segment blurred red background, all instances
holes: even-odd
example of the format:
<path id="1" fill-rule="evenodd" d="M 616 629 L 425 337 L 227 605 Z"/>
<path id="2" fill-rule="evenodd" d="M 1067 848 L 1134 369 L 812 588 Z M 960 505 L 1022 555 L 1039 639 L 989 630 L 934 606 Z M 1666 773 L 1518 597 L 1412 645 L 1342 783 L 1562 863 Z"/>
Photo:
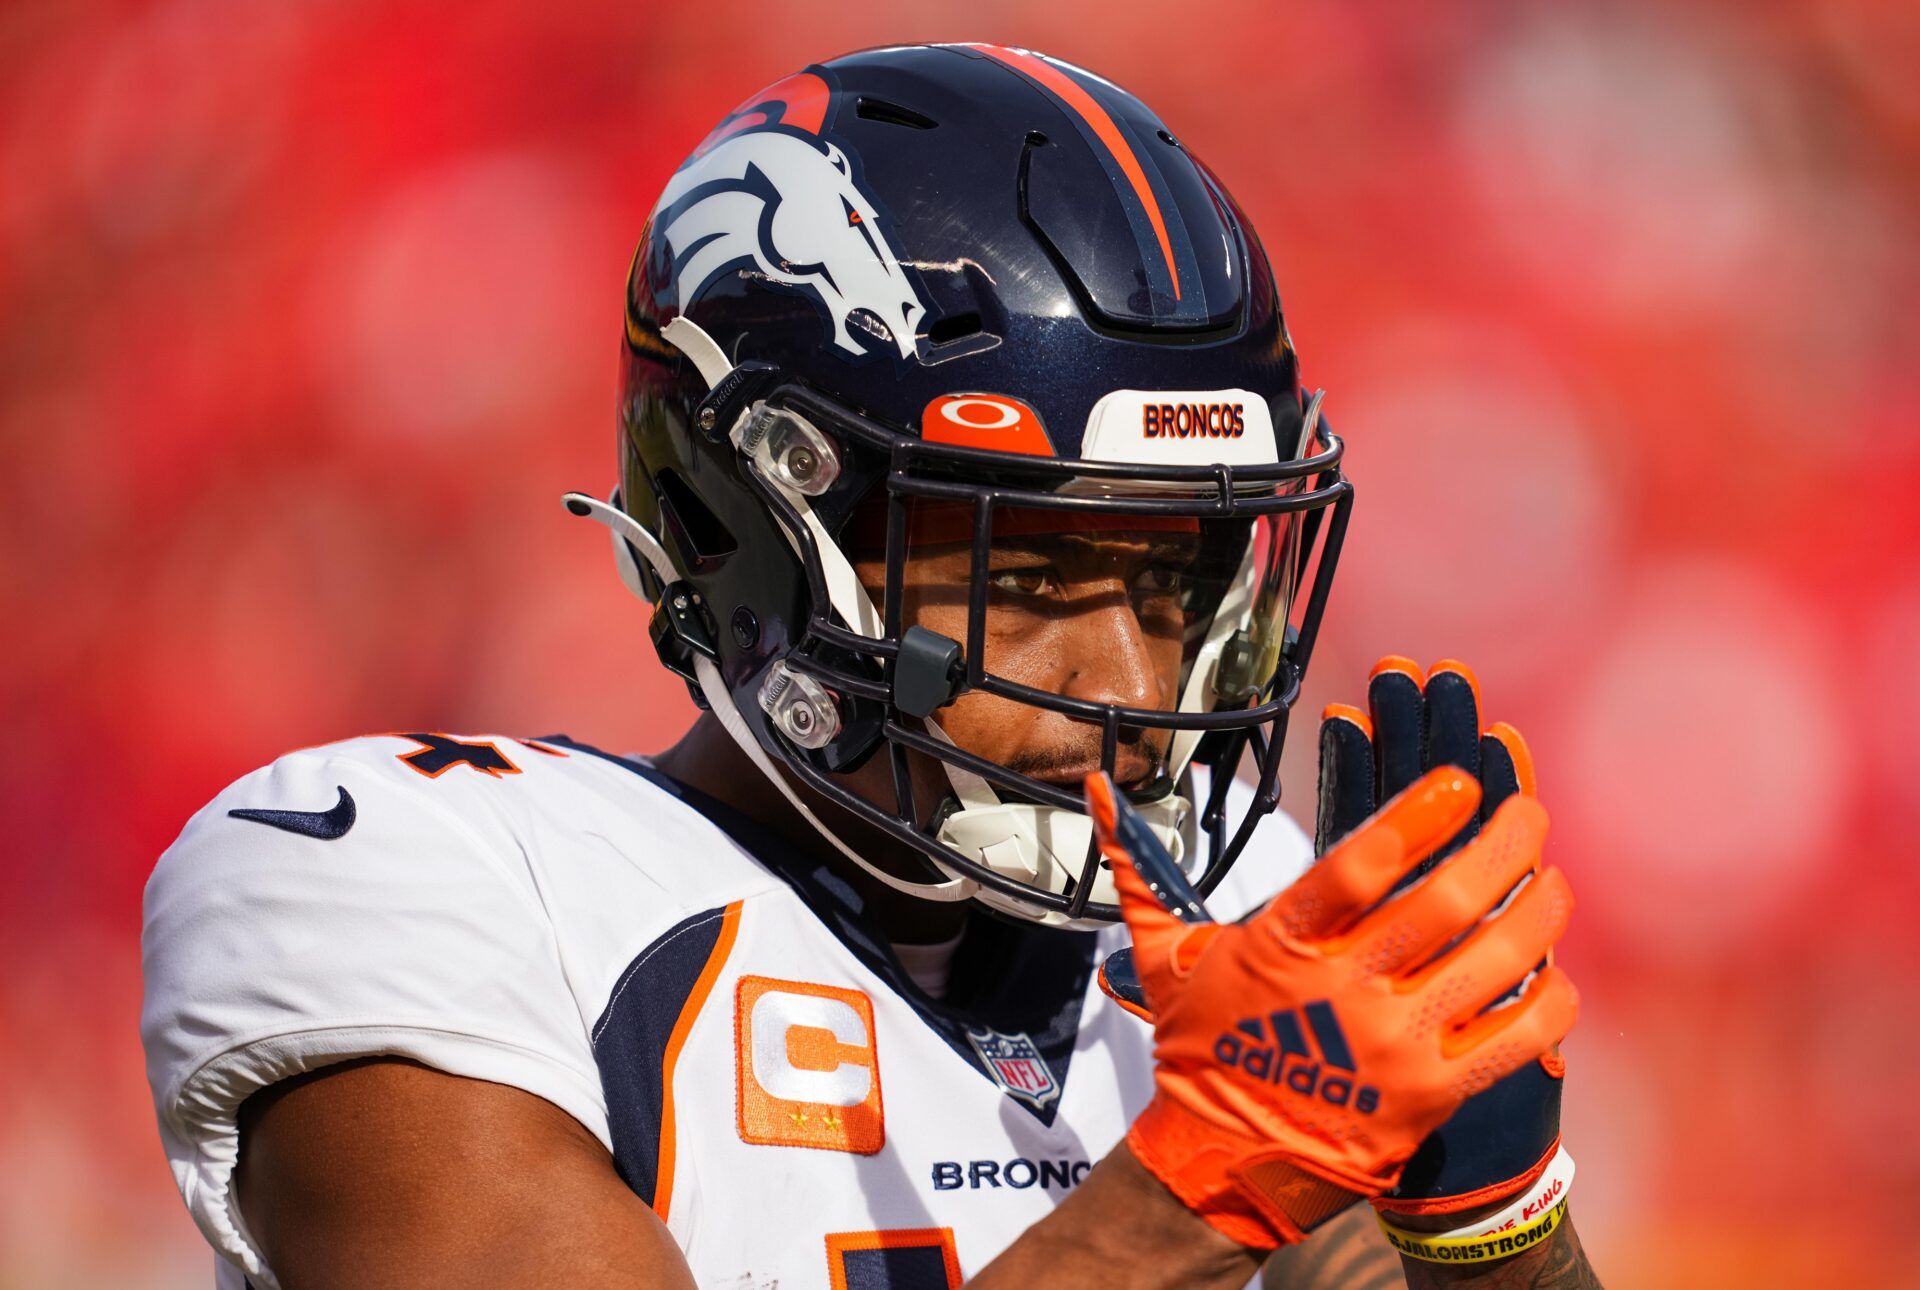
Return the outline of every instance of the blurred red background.
<path id="1" fill-rule="evenodd" d="M 809 61 L 885 40 L 982 39 L 1033 46 L 1090 66 L 1141 94 L 1232 186 L 1263 232 L 1308 372 L 1348 442 L 1359 503 L 1308 705 L 1360 695 L 1371 659 L 1390 650 L 1473 662 L 1492 711 L 1528 731 L 1582 907 L 1565 958 L 1585 991 L 1567 1108 L 1586 1241 L 1610 1286 L 1920 1285 L 1897 1248 L 1920 1194 L 1916 944 L 1920 603 L 1920 16 L 1892 0 L 1537 5 L 1317 3 L 1117 6 L 1092 0 L 867 6 L 611 3 L 12 3 L 0 10 L 0 601 L 9 649 L 1 676 L 0 1285 L 205 1286 L 210 1264 L 160 1157 L 136 1033 L 141 883 L 188 814 L 227 781 L 288 747 L 392 727 L 570 734 L 607 746 L 656 750 L 682 730 L 692 708 L 658 668 L 597 528 L 566 521 L 559 493 L 610 485 L 619 286 L 642 221 L 671 167 L 744 94 Z M 1295 736 L 1289 807 L 1311 812 L 1310 738 Z"/>

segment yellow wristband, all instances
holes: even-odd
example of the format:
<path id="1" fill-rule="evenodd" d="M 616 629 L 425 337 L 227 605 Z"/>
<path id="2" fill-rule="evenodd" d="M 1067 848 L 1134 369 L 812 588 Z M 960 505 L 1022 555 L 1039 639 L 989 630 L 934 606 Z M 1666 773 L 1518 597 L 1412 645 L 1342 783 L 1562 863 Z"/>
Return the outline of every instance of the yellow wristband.
<path id="1" fill-rule="evenodd" d="M 1389 1242 L 1404 1256 L 1434 1263 L 1453 1264 L 1487 1262 L 1507 1258 L 1531 1248 L 1547 1239 L 1565 1219 L 1568 1202 L 1563 1201 L 1528 1224 L 1502 1232 L 1476 1236 L 1430 1236 L 1393 1227 L 1381 1216 L 1375 1215 Z"/>

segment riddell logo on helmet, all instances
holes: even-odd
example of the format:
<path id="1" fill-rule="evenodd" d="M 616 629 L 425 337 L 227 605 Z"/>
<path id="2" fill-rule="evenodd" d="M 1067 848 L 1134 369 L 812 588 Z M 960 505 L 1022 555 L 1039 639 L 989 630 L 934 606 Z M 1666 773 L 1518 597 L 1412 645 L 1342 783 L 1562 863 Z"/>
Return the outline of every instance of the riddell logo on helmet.
<path id="1" fill-rule="evenodd" d="M 1142 407 L 1142 433 L 1146 438 L 1175 437 L 1239 438 L 1245 433 L 1244 404 L 1236 403 L 1147 404 Z"/>
<path id="2" fill-rule="evenodd" d="M 1379 1105 L 1379 1090 L 1374 1086 L 1356 1084 L 1354 1058 L 1329 1002 L 1317 1001 L 1296 1009 L 1275 1011 L 1267 1016 L 1244 1019 L 1215 1039 L 1214 1056 L 1224 1065 L 1238 1069 L 1257 1080 L 1279 1084 L 1337 1107 L 1350 1107 L 1363 1114 L 1372 1114 Z M 1319 1050 L 1317 1061 L 1307 1039 L 1309 1029 Z"/>

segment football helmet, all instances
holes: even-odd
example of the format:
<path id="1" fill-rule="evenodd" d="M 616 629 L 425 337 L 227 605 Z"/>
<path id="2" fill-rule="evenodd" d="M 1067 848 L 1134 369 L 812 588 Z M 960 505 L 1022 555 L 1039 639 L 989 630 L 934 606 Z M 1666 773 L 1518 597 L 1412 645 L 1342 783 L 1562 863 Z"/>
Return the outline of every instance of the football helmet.
<path id="1" fill-rule="evenodd" d="M 568 506 L 609 526 L 628 586 L 653 605 L 652 642 L 781 792 L 852 860 L 889 885 L 932 900 L 976 899 L 1001 913 L 1059 926 L 1112 922 L 1120 912 L 1076 784 L 1052 782 L 964 750 L 942 731 L 940 710 L 972 691 L 1052 711 L 1086 727 L 1110 773 L 1123 741 L 1155 740 L 1154 774 L 1127 796 L 1205 893 L 1219 882 L 1278 797 L 1279 749 L 1327 596 L 1352 500 L 1337 440 L 1303 392 L 1265 251 L 1223 185 L 1137 98 L 1090 72 L 1027 50 L 978 44 L 877 48 L 809 67 L 752 96 L 711 131 L 666 183 L 632 262 L 625 302 L 619 487 L 609 502 L 569 493 Z M 986 628 L 991 552 L 1008 536 L 1096 530 L 1176 532 L 1191 550 L 1177 588 L 1178 701 L 1163 708 L 1096 702 L 1001 675 Z M 908 547 L 931 543 L 967 552 L 966 628 L 946 635 L 902 621 Z M 873 863 L 819 818 L 799 783 L 924 857 L 926 876 L 909 878 Z M 854 793 L 846 779 L 878 754 L 890 762 L 892 802 Z M 944 768 L 945 801 L 916 801 L 910 762 L 924 756 Z M 1245 756 L 1258 772 L 1251 809 L 1228 819 L 1227 787 Z M 1213 770 L 1205 801 L 1192 802 L 1192 762 Z M 856 557 L 885 573 L 861 582 Z"/>

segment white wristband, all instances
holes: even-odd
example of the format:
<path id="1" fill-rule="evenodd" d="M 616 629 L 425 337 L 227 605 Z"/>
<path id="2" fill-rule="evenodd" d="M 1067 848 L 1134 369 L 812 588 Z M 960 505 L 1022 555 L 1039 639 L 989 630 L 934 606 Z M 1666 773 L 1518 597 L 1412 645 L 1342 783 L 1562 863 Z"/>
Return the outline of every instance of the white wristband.
<path id="1" fill-rule="evenodd" d="M 1434 1233 L 1429 1236 L 1472 1237 L 1497 1233 L 1526 1223 L 1545 1213 L 1566 1198 L 1575 1174 L 1574 1162 L 1562 1145 L 1532 1188 L 1520 1198 L 1492 1216 L 1446 1233 Z"/>

